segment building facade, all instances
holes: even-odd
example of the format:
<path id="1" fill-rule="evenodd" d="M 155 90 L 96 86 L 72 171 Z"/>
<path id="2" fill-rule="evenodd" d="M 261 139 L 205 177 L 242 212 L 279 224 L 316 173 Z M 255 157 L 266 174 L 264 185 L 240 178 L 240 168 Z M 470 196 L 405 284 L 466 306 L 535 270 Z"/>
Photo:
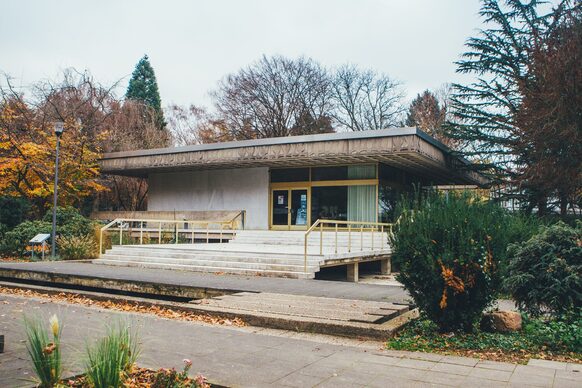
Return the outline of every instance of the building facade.
<path id="1" fill-rule="evenodd" d="M 249 229 L 305 230 L 319 218 L 346 221 L 391 222 L 394 208 L 402 193 L 421 187 L 436 185 L 486 185 L 485 179 L 467 168 L 468 162 L 453 156 L 445 146 L 416 128 L 396 128 L 384 130 L 300 136 L 254 140 L 106 154 L 101 161 L 102 171 L 107 174 L 147 177 L 149 185 L 148 200 L 148 211 L 246 211 L 245 227 Z"/>

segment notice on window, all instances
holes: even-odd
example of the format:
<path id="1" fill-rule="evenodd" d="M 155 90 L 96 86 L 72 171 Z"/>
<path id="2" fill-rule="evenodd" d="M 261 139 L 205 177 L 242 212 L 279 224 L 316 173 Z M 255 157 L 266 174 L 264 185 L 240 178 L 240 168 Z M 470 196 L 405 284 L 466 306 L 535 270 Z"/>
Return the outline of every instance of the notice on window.
<path id="1" fill-rule="evenodd" d="M 285 199 L 284 195 L 279 195 L 277 201 L 278 205 L 284 205 L 285 203 L 284 199 Z"/>
<path id="2" fill-rule="evenodd" d="M 301 194 L 300 201 L 300 206 L 297 212 L 296 222 L 295 225 L 306 225 L 307 223 L 307 195 L 305 194 Z"/>

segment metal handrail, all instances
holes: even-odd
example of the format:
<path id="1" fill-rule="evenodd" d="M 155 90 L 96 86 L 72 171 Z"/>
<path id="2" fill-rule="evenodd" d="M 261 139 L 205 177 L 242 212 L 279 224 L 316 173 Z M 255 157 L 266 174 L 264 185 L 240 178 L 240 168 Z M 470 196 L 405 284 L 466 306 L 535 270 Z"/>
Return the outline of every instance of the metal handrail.
<path id="1" fill-rule="evenodd" d="M 239 217 L 241 221 L 241 229 L 243 230 L 245 229 L 246 217 L 246 210 L 241 210 L 229 221 L 232 223 L 234 223 Z"/>
<path id="2" fill-rule="evenodd" d="M 304 233 L 304 272 L 307 272 L 308 242 L 309 237 L 312 232 L 318 229 L 320 235 L 319 244 L 319 254 L 323 255 L 323 234 L 325 229 L 324 225 L 331 225 L 331 228 L 327 228 L 327 231 L 333 231 L 335 235 L 334 253 L 338 254 L 338 233 L 340 225 L 344 225 L 348 233 L 348 252 L 352 252 L 352 231 L 353 227 L 359 228 L 360 238 L 360 251 L 364 251 L 364 231 L 370 231 L 372 235 L 371 246 L 370 250 L 374 250 L 374 232 L 379 229 L 380 234 L 389 233 L 387 234 L 392 234 L 393 224 L 389 223 L 370 222 L 362 221 L 351 221 L 333 220 L 319 219 Z M 384 249 L 385 240 L 382 236 L 381 241 L 381 249 Z M 368 226 L 368 228 L 364 228 L 364 226 Z"/>
<path id="3" fill-rule="evenodd" d="M 240 217 L 242 217 L 244 228 L 244 211 L 240 211 L 235 217 L 230 220 L 189 220 L 145 219 L 123 218 L 118 218 L 112 221 L 100 229 L 99 244 L 99 254 L 103 254 L 103 235 L 106 230 L 119 230 L 119 239 L 120 245 L 123 245 L 123 231 L 125 223 L 139 223 L 139 239 L 140 245 L 143 244 L 143 238 L 144 228 L 144 224 L 158 224 L 158 243 L 161 244 L 162 238 L 162 224 L 169 224 L 173 225 L 173 230 L 175 237 L 175 244 L 178 244 L 178 239 L 179 233 L 191 233 L 193 243 L 196 230 L 206 230 L 206 243 L 209 243 L 210 237 L 210 225 L 220 225 L 220 242 L 223 242 L 223 231 L 226 230 L 236 231 L 238 224 L 236 220 Z M 186 225 L 186 229 L 179 230 L 178 224 Z M 201 226 L 201 228 L 195 229 L 189 226 Z M 117 228 L 111 228 L 116 224 L 120 226 Z"/>

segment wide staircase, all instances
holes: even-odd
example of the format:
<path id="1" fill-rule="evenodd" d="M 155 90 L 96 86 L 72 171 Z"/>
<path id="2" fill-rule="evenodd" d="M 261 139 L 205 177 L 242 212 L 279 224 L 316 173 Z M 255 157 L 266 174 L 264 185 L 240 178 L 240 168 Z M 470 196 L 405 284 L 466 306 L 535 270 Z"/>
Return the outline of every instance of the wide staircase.
<path id="1" fill-rule="evenodd" d="M 340 265 L 352 260 L 369 261 L 389 254 L 387 234 L 376 232 L 316 232 L 309 235 L 307 245 L 307 255 L 305 255 L 305 231 L 257 231 L 241 230 L 229 242 L 217 243 L 125 245 L 112 246 L 93 263 L 101 264 L 166 269 L 175 269 L 202 272 L 249 275 L 272 276 L 296 278 L 313 278 L 322 266 Z"/>

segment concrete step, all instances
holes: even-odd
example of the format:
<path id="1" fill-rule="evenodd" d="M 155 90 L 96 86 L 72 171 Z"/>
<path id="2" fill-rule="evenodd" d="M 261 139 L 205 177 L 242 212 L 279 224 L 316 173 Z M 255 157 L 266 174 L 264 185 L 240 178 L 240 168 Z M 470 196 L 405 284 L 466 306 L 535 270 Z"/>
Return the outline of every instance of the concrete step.
<path id="1" fill-rule="evenodd" d="M 292 278 L 311 279 L 315 277 L 314 273 L 297 272 L 289 271 L 263 270 L 258 271 L 253 269 L 237 268 L 212 267 L 208 266 L 199 266 L 172 264 L 141 262 L 142 261 L 116 260 L 98 259 L 93 262 L 96 264 L 102 264 L 122 266 L 137 267 L 159 269 L 169 269 L 213 273 L 220 273 L 244 275 L 255 275 Z"/>
<path id="2" fill-rule="evenodd" d="M 303 255 L 293 255 L 279 256 L 275 254 L 265 254 L 259 255 L 238 253 L 234 252 L 227 255 L 221 255 L 220 253 L 208 252 L 199 252 L 195 251 L 190 253 L 186 252 L 172 252 L 161 254 L 143 249 L 145 250 L 108 250 L 105 255 L 118 256 L 145 257 L 182 259 L 189 260 L 222 261 L 231 261 L 254 262 L 280 264 L 297 264 L 295 263 L 303 264 L 305 259 Z M 308 262 L 313 263 L 319 263 L 323 257 L 319 256 L 308 256 Z"/>
<path id="3" fill-rule="evenodd" d="M 117 255 L 107 253 L 101 256 L 99 260 L 130 261 L 159 264 L 171 264 L 220 268 L 240 268 L 259 271 L 264 270 L 286 271 L 299 272 L 304 270 L 303 262 L 285 263 L 274 263 L 253 261 L 232 261 L 205 259 L 187 259 L 171 257 L 155 257 L 139 256 Z M 308 263 L 307 272 L 315 272 L 319 271 L 319 263 Z"/>
<path id="4" fill-rule="evenodd" d="M 287 258 L 291 259 L 300 257 L 302 260 L 304 256 L 304 250 L 295 248 L 292 252 L 282 250 L 275 247 L 270 251 L 249 250 L 245 245 L 246 250 L 237 250 L 231 245 L 223 244 L 221 247 L 216 244 L 204 245 L 195 247 L 191 245 L 182 247 L 179 245 L 168 247 L 141 245 L 132 245 L 114 246 L 106 252 L 135 255 L 146 255 L 150 256 L 154 255 L 165 256 L 185 255 L 194 256 L 202 256 L 207 257 L 211 256 L 232 257 L 247 256 L 261 258 Z M 308 258 L 318 259 L 322 257 L 317 250 L 310 246 Z"/>

